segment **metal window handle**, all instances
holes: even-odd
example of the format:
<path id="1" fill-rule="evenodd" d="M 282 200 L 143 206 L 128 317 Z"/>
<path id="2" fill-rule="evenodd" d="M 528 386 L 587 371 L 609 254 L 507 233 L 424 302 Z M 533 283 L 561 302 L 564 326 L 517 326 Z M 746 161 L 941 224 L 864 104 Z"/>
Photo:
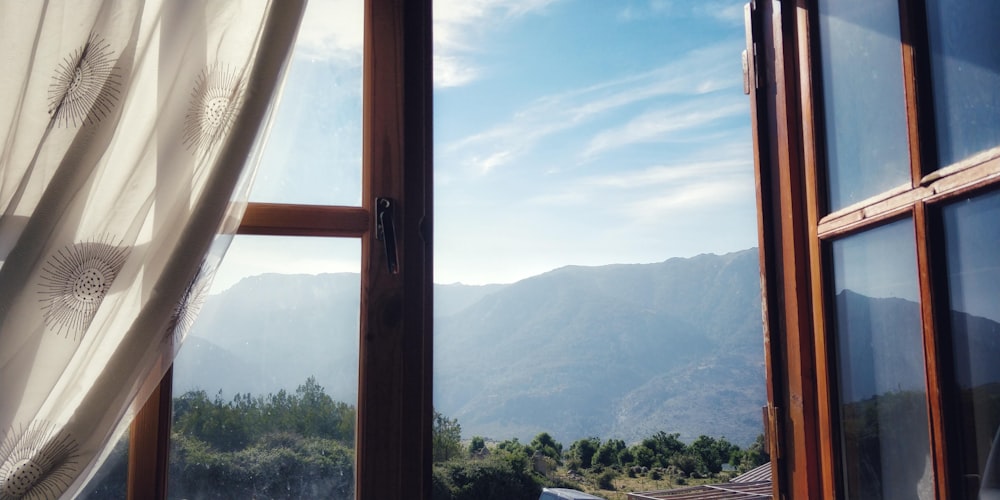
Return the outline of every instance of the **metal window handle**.
<path id="1" fill-rule="evenodd" d="M 383 242 L 389 272 L 392 274 L 398 274 L 398 261 L 394 223 L 393 219 L 394 203 L 390 198 L 376 198 L 376 239 Z"/>

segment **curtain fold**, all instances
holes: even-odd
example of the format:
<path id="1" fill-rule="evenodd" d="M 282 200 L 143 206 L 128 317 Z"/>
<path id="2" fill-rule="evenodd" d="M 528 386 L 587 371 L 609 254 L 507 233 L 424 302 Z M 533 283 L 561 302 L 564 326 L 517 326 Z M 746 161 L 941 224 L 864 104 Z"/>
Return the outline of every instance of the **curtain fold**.
<path id="1" fill-rule="evenodd" d="M 215 0 L 211 1 L 115 0 L 0 2 L 0 96 L 0 138 L 4 147 L 0 159 L 0 468 L 0 499 L 70 497 L 80 489 L 116 431 L 162 376 L 185 335 L 244 208 L 256 148 L 266 131 L 268 110 L 279 87 L 305 1 Z"/>

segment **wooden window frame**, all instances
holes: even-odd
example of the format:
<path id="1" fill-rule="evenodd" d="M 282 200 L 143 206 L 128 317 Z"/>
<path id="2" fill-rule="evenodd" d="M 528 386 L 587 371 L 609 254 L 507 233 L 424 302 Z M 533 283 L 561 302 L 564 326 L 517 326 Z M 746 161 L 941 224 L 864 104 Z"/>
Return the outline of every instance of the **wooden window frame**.
<path id="1" fill-rule="evenodd" d="M 943 250 L 936 215 L 943 204 L 977 193 L 1000 189 L 1000 146 L 932 172 L 928 167 L 936 157 L 934 125 L 930 110 L 929 68 L 923 3 L 900 0 L 901 49 L 909 147 L 911 182 L 836 211 L 824 213 L 822 121 L 818 120 L 817 89 L 813 68 L 818 55 L 815 32 L 815 0 L 761 0 L 747 4 L 748 61 L 752 120 L 757 191 L 766 367 L 768 379 L 768 405 L 765 414 L 772 460 L 775 498 L 836 498 L 841 491 L 838 475 L 836 409 L 832 387 L 831 340 L 827 323 L 825 241 L 866 230 L 901 216 L 912 216 L 918 268 L 930 443 L 936 498 L 956 496 L 961 486 L 948 481 L 956 456 L 947 449 L 955 428 L 946 403 L 948 392 L 942 343 L 948 342 L 944 314 L 935 310 L 943 295 Z"/>
<path id="2" fill-rule="evenodd" d="M 361 207 L 249 203 L 238 234 L 361 238 L 362 254 L 359 373 L 355 454 L 355 495 L 356 499 L 431 498 L 432 338 L 432 162 L 432 75 L 431 0 L 365 0 L 363 84 L 363 174 Z M 165 499 L 167 494 L 172 392 L 172 368 L 133 421 L 130 437 L 127 492 L 130 499 Z M 374 204 L 377 197 L 393 199 L 398 269 L 391 272 L 382 242 L 375 240 Z"/>

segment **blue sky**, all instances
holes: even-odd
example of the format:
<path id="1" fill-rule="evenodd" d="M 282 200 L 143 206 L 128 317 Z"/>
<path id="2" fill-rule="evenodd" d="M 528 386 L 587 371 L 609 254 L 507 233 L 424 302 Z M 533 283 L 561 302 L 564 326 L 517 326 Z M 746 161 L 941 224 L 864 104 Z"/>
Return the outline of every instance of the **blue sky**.
<path id="1" fill-rule="evenodd" d="M 651 262 L 708 252 L 721 253 L 755 246 L 756 230 L 748 98 L 742 94 L 740 54 L 744 46 L 742 1 L 636 0 L 437 0 L 435 4 L 435 281 L 477 284 L 513 281 L 566 265 Z M 360 85 L 361 39 L 359 2 L 312 2 L 304 28 L 252 198 L 258 200 L 357 205 L 360 201 Z M 357 271 L 357 242 L 296 242 L 303 258 L 267 258 L 257 243 L 236 241 L 228 260 L 240 262 L 244 271 L 219 274 L 217 288 L 230 285 L 236 275 L 263 272 L 310 272 Z"/>

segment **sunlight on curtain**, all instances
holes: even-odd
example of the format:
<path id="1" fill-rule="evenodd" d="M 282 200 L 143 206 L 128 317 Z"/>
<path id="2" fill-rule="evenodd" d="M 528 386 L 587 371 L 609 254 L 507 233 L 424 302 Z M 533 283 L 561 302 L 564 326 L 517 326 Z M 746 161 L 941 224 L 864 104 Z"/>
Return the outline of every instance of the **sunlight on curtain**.
<path id="1" fill-rule="evenodd" d="M 266 117 L 292 44 L 305 2 L 126 0 L 65 1 L 0 2 L 0 141 L 0 395 L 0 498 L 53 498 L 78 492 L 105 447 L 161 378 L 197 312 L 203 293 L 243 211 L 247 191 L 259 140 L 266 132 Z"/>

